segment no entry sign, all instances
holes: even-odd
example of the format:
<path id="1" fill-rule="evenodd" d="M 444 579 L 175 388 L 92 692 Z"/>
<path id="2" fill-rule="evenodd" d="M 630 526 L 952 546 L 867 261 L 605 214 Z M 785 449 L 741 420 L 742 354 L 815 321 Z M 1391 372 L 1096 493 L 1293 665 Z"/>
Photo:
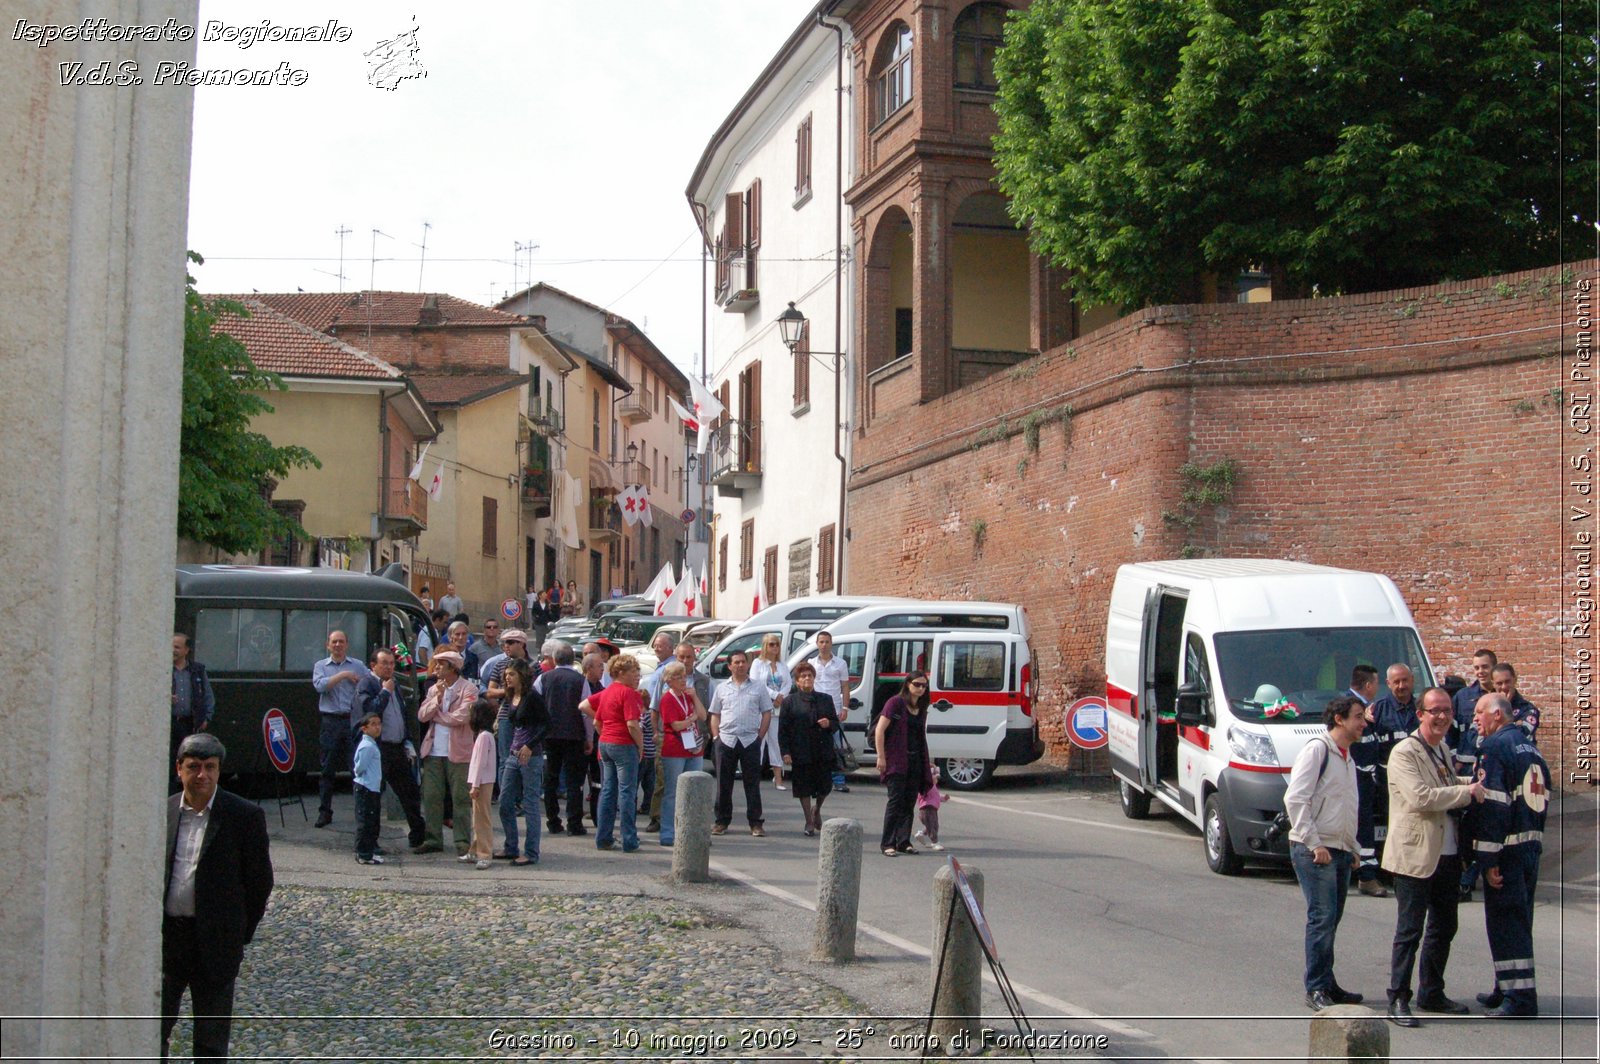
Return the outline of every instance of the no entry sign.
<path id="1" fill-rule="evenodd" d="M 1107 721 L 1107 704 L 1105 699 L 1098 697 L 1085 697 L 1076 701 L 1068 707 L 1065 716 L 1065 730 L 1070 743 L 1084 749 L 1096 749 L 1106 746 L 1108 742 Z"/>
<path id="2" fill-rule="evenodd" d="M 264 715 L 262 721 L 263 744 L 269 759 L 276 770 L 284 775 L 292 772 L 296 758 L 296 742 L 291 724 L 281 709 L 271 707 Z"/>

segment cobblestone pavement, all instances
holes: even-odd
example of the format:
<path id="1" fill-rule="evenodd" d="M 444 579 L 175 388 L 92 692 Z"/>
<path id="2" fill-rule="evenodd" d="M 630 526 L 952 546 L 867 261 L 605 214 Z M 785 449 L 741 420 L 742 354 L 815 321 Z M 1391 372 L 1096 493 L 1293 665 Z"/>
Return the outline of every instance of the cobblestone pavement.
<path id="1" fill-rule="evenodd" d="M 916 1059 L 916 1052 L 892 1052 L 888 1040 L 921 1032 L 927 970 L 907 957 L 881 956 L 845 966 L 818 966 L 807 960 L 812 917 L 722 879 L 701 885 L 674 885 L 668 875 L 672 853 L 644 834 L 638 855 L 596 852 L 592 838 L 546 838 L 539 867 L 518 869 L 500 860 L 486 873 L 455 862 L 453 852 L 417 857 L 405 852 L 404 825 L 385 824 L 382 841 L 392 853 L 384 866 L 355 863 L 349 797 L 338 796 L 334 827 L 317 832 L 289 805 L 282 823 L 275 802 L 266 802 L 277 888 L 238 978 L 232 1046 L 235 1059 L 310 1060 L 559 1059 L 759 1060 L 782 1056 L 821 1059 Z M 171 1046 L 175 1058 L 187 1052 L 191 1030 L 186 1004 Z M 857 1046 L 842 1031 L 871 1031 Z"/>

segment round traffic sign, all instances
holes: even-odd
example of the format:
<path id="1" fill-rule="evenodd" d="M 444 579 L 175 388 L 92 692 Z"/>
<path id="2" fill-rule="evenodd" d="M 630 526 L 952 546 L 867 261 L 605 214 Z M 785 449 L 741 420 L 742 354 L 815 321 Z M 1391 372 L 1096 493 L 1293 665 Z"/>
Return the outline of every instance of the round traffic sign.
<path id="1" fill-rule="evenodd" d="M 1092 696 L 1079 699 L 1069 706 L 1065 714 L 1065 728 L 1069 742 L 1083 749 L 1096 749 L 1106 746 L 1109 740 L 1107 728 L 1107 704 L 1104 698 Z"/>
<path id="2" fill-rule="evenodd" d="M 515 598 L 508 598 L 501 603 L 501 612 L 503 617 L 509 621 L 513 621 L 519 618 L 523 611 L 523 607 L 519 599 Z"/>
<path id="3" fill-rule="evenodd" d="M 262 721 L 263 742 L 268 757 L 275 769 L 284 775 L 292 772 L 296 758 L 296 742 L 291 724 L 281 709 L 271 707 L 264 715 Z"/>
<path id="4" fill-rule="evenodd" d="M 691 508 L 686 508 L 680 515 L 680 522 L 687 525 L 693 523 L 697 515 L 695 510 Z"/>

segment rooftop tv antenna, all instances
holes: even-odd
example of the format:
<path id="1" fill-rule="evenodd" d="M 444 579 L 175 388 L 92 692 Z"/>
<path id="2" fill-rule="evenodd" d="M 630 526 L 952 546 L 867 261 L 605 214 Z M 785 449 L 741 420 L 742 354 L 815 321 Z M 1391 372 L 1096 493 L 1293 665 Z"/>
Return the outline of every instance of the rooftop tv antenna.
<path id="1" fill-rule="evenodd" d="M 528 280 L 531 285 L 533 257 L 533 252 L 539 249 L 539 244 L 530 240 L 525 242 L 521 241 L 514 241 L 513 277 L 512 290 L 513 294 L 521 290 L 518 280 L 519 269 L 522 255 L 526 252 L 529 264 L 528 271 Z"/>
<path id="2" fill-rule="evenodd" d="M 419 263 L 419 268 L 418 289 L 419 293 L 423 291 L 423 270 L 425 266 L 425 260 L 428 230 L 432 227 L 429 222 L 423 221 L 423 238 L 422 242 L 419 246 L 421 250 L 421 257 Z"/>
<path id="3" fill-rule="evenodd" d="M 344 250 L 344 237 L 353 231 L 341 225 L 334 231 L 339 240 L 339 264 L 337 273 L 314 268 L 318 272 L 336 277 L 339 282 L 339 292 L 342 293 L 343 281 L 347 279 L 343 272 Z"/>

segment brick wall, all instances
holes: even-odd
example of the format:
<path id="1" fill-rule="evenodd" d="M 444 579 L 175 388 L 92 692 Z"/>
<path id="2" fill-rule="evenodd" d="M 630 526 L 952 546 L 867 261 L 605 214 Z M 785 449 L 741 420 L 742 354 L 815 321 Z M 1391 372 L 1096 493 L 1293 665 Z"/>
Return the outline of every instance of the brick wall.
<path id="1" fill-rule="evenodd" d="M 1008 600 L 1028 606 L 1043 683 L 1042 724 L 1056 754 L 1065 753 L 1059 711 L 1075 696 L 1104 691 L 1103 650 L 1105 615 L 1115 568 L 1125 562 L 1178 557 L 1186 547 L 1219 556 L 1284 558 L 1384 572 L 1394 578 L 1411 605 L 1433 662 L 1465 676 L 1471 649 L 1486 644 L 1517 665 L 1523 692 L 1545 710 L 1540 742 L 1559 780 L 1574 761 L 1577 738 L 1563 706 L 1560 627 L 1563 506 L 1562 312 L 1572 283 L 1557 270 L 1333 299 L 1150 308 L 967 388 L 921 405 L 879 410 L 855 442 L 849 503 L 851 592 Z M 1197 510 L 1190 530 L 1162 518 L 1183 510 L 1181 466 L 1236 461 L 1241 475 L 1229 504 Z M 1593 262 L 1572 266 L 1567 274 L 1594 277 Z"/>
<path id="2" fill-rule="evenodd" d="M 510 343 L 506 327 L 477 328 L 473 327 L 402 328 L 374 327 L 369 338 L 365 326 L 349 325 L 331 331 L 339 338 L 403 369 L 426 372 L 440 372 L 452 369 L 510 369 Z"/>

